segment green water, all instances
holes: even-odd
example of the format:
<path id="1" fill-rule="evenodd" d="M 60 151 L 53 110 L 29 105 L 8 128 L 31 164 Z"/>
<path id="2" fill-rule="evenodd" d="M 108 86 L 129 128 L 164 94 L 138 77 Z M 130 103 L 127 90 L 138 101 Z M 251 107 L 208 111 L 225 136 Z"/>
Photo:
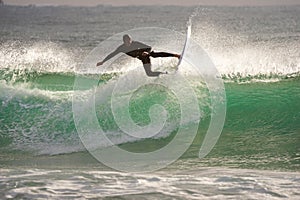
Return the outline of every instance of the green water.
<path id="1" fill-rule="evenodd" d="M 196 163 L 205 166 L 229 166 L 247 168 L 280 169 L 299 170 L 300 114 L 300 81 L 298 77 L 272 82 L 273 81 L 240 83 L 225 82 L 227 111 L 225 124 L 220 139 L 211 153 L 205 158 Z M 86 150 L 81 145 L 73 120 L 72 105 L 72 89 L 75 77 L 71 74 L 29 74 L 11 84 L 7 84 L 14 76 L 2 73 L 3 79 L 7 81 L 1 83 L 1 95 L 0 120 L 0 147 L 3 153 L 2 163 L 6 163 L 11 159 L 3 155 L 12 151 L 18 155 L 24 153 L 35 156 L 44 155 L 69 155 Z M 118 144 L 122 148 L 134 152 L 150 152 L 162 148 L 172 140 L 178 130 L 180 119 L 180 106 L 175 95 L 164 87 L 155 85 L 143 87 L 133 93 L 130 101 L 129 112 L 134 122 L 140 126 L 144 126 L 150 123 L 149 110 L 153 104 L 161 104 L 168 113 L 167 125 L 170 129 L 169 133 L 149 139 L 133 140 L 121 139 Z M 196 159 L 210 121 L 209 98 L 207 88 L 201 84 L 193 86 L 199 101 L 199 106 L 202 116 L 199 126 L 198 133 L 191 146 L 181 159 Z M 103 104 L 96 104 L 96 110 L 99 123 L 105 132 L 120 133 L 109 105 L 110 100 Z M 81 78 L 85 79 L 88 87 L 89 83 L 97 81 L 97 77 L 93 74 Z M 100 86 L 111 80 L 115 75 L 101 77 Z"/>

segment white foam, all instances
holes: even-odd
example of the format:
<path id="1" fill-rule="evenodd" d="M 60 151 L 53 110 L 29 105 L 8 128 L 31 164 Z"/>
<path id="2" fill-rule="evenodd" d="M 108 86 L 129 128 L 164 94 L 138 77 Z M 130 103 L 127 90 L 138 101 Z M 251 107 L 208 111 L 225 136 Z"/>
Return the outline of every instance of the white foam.
<path id="1" fill-rule="evenodd" d="M 5 69 L 9 68 L 11 70 L 26 70 L 40 72 L 73 72 L 76 64 L 75 59 L 79 56 L 75 56 L 74 52 L 72 52 L 61 45 L 51 42 L 45 42 L 41 41 L 39 42 L 30 43 L 12 42 L 6 42 L 0 46 L 0 68 Z"/>
<path id="2" fill-rule="evenodd" d="M 253 170 L 249 170 L 218 168 L 201 168 L 197 170 L 183 171 L 178 172 L 170 171 L 165 171 L 148 174 L 120 173 L 122 172 L 91 170 L 84 169 L 76 170 L 54 170 L 38 169 L 34 170 L 14 169 L 1 169 L 1 173 L 0 177 L 3 183 L 8 183 L 4 194 L 8 198 L 13 198 L 21 195 L 25 198 L 35 199 L 43 197 L 44 198 L 60 199 L 69 198 L 106 198 L 131 197 L 147 198 L 151 197 L 156 198 L 197 199 L 277 199 L 282 198 L 297 199 L 299 195 L 299 181 L 300 177 L 299 173 L 285 172 L 276 172 Z M 94 183 L 92 188 L 90 183 Z"/>

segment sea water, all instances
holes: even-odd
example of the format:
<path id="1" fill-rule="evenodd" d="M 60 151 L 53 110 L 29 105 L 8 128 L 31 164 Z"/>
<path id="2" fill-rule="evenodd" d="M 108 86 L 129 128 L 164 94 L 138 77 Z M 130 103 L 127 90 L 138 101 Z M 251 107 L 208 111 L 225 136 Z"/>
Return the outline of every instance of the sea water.
<path id="1" fill-rule="evenodd" d="M 0 199 L 85 199 L 89 198 L 156 199 L 278 199 L 282 198 L 299 199 L 300 177 L 299 173 L 300 111 L 300 89 L 299 85 L 300 59 L 300 7 L 186 7 L 164 6 L 112 7 L 108 6 L 88 7 L 69 7 L 1 6 L 0 11 L 0 170 Z M 185 34 L 186 24 L 192 15 L 192 37 L 207 53 L 218 70 L 225 85 L 227 110 L 224 128 L 216 145 L 206 158 L 198 159 L 198 153 L 210 120 L 210 106 L 207 89 L 201 81 L 194 80 L 185 69 L 179 69 L 191 83 L 199 102 L 199 108 L 202 116 L 197 135 L 193 143 L 183 156 L 172 164 L 158 171 L 146 173 L 132 173 L 120 172 L 103 165 L 91 156 L 82 144 L 74 123 L 72 106 L 74 90 L 75 71 L 80 68 L 85 57 L 104 40 L 117 33 L 140 27 L 157 27 L 166 28 Z M 96 114 L 100 125 L 115 141 L 121 148 L 134 152 L 149 152 L 168 144 L 176 132 L 180 117 L 180 107 L 173 93 L 159 86 L 142 87 L 131 99 L 130 112 L 134 121 L 142 127 L 152 122 L 147 113 L 152 105 L 159 103 L 165 107 L 169 114 L 168 128 L 159 136 L 143 140 L 126 137 L 119 129 L 107 101 L 100 105 L 96 103 Z M 85 68 L 83 76 L 87 80 L 100 80 L 99 87 L 105 89 L 129 69 L 132 62 L 139 62 L 123 56 L 125 64 L 110 68 L 105 71 L 99 67 Z M 174 68 L 174 61 L 164 63 L 164 59 L 159 59 L 163 69 Z M 109 148 L 109 143 L 95 143 L 102 148 Z M 84 95 L 89 88 L 82 87 L 79 91 Z M 165 37 L 166 43 L 173 43 Z"/>

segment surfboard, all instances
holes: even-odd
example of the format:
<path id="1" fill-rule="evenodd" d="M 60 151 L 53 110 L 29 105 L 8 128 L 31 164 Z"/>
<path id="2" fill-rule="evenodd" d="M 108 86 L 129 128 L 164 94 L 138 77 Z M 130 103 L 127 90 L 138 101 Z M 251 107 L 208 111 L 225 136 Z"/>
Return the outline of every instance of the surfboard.
<path id="1" fill-rule="evenodd" d="M 189 23 L 187 28 L 187 32 L 184 45 L 181 55 L 181 56 L 178 62 L 176 69 L 176 71 L 178 70 L 180 65 L 181 65 L 183 58 L 186 52 L 188 42 L 191 36 L 191 23 Z"/>

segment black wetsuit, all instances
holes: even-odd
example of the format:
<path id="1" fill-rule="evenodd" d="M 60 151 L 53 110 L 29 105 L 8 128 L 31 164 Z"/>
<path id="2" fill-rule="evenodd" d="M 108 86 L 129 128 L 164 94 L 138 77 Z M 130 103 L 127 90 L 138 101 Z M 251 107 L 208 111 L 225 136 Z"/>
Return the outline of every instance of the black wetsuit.
<path id="1" fill-rule="evenodd" d="M 175 54 L 168 53 L 164 52 L 157 52 L 151 51 L 152 47 L 137 41 L 132 41 L 131 45 L 130 46 L 126 46 L 125 44 L 120 45 L 117 49 L 106 57 L 103 61 L 104 62 L 110 59 L 119 53 L 124 53 L 132 57 L 137 58 L 142 61 L 145 70 L 147 75 L 150 76 L 157 76 L 163 72 L 153 72 L 151 69 L 151 63 L 150 56 L 155 58 L 158 57 L 175 57 Z M 143 52 L 148 52 L 148 54 L 143 56 Z"/>

